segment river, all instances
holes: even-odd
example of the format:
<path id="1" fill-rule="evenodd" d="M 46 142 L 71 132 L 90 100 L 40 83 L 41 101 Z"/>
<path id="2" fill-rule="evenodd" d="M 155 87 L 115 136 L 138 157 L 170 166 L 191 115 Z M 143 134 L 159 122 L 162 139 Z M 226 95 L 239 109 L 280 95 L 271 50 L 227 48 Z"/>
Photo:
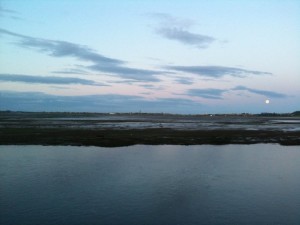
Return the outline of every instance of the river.
<path id="1" fill-rule="evenodd" d="M 152 146 L 140 145 L 116 148 L 56 146 L 0 146 L 0 223 L 18 225 L 40 224 L 47 225 L 58 224 L 62 225 L 89 224 L 170 225 L 180 224 L 184 225 L 203 224 L 213 225 L 218 224 L 286 224 L 300 224 L 300 151 L 299 146 L 284 146 L 269 144 L 258 144 L 254 145 L 224 145 L 220 146 L 208 145 L 184 146 L 164 145 Z"/>

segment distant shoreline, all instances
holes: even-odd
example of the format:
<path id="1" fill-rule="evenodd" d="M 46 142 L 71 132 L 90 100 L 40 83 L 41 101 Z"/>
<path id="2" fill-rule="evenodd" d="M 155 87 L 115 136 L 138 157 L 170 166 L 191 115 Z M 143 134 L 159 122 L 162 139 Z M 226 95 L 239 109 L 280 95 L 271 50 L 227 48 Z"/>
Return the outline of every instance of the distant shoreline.
<path id="1" fill-rule="evenodd" d="M 86 146 L 116 147 L 140 144 L 151 145 L 196 145 L 209 144 L 213 145 L 234 144 L 242 144 L 275 143 L 283 145 L 300 145 L 300 117 L 265 117 L 219 116 L 211 118 L 208 116 L 192 116 L 176 115 L 154 114 L 119 114 L 115 115 L 107 114 L 101 114 L 33 113 L 0 112 L 0 145 L 63 145 Z"/>

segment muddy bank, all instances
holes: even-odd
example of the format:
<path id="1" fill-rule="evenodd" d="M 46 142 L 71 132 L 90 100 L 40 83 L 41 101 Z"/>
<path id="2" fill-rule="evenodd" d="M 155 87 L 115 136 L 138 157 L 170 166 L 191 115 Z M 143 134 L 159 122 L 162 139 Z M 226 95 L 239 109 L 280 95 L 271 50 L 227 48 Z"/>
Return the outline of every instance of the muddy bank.
<path id="1" fill-rule="evenodd" d="M 162 144 L 185 145 L 210 144 L 220 145 L 221 144 L 245 144 L 268 143 L 278 143 L 282 145 L 300 145 L 300 117 L 268 117 L 232 115 L 218 116 L 207 116 L 151 114 L 119 114 L 115 115 L 109 114 L 69 113 L 30 113 L 0 112 L 0 145 L 62 145 L 95 146 L 112 147 L 133 145 L 138 144 L 157 145 Z"/>
<path id="2" fill-rule="evenodd" d="M 61 128 L 57 129 L 52 128 L 48 129 L 30 128 L 9 128 L 5 129 L 0 129 L 0 145 L 64 145 L 87 146 L 94 146 L 111 147 L 126 146 L 138 144 L 155 145 L 165 144 L 178 145 L 186 145 L 209 144 L 219 145 L 224 144 L 244 144 L 267 143 L 278 143 L 282 145 L 300 145 L 300 131 L 293 132 L 273 131 L 260 131 L 238 130 L 176 130 L 160 128 L 162 129 L 150 129 L 112 130 L 98 130 L 76 129 L 65 129 Z"/>

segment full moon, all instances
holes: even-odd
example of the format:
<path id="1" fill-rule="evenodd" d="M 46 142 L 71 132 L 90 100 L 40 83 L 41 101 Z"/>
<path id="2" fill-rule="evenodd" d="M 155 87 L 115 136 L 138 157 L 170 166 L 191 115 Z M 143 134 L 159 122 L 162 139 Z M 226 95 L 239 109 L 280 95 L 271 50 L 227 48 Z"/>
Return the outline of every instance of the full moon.
<path id="1" fill-rule="evenodd" d="M 267 98 L 265 101 L 266 104 L 269 104 L 270 102 L 269 98 L 268 100 Z"/>

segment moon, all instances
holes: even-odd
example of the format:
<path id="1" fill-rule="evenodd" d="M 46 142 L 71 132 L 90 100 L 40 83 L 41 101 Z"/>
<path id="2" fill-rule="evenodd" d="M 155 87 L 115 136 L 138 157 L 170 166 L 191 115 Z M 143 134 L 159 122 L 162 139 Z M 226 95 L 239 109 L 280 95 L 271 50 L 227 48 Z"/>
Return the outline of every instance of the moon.
<path id="1" fill-rule="evenodd" d="M 268 100 L 267 98 L 265 101 L 266 104 L 269 104 L 270 102 L 269 98 Z"/>

